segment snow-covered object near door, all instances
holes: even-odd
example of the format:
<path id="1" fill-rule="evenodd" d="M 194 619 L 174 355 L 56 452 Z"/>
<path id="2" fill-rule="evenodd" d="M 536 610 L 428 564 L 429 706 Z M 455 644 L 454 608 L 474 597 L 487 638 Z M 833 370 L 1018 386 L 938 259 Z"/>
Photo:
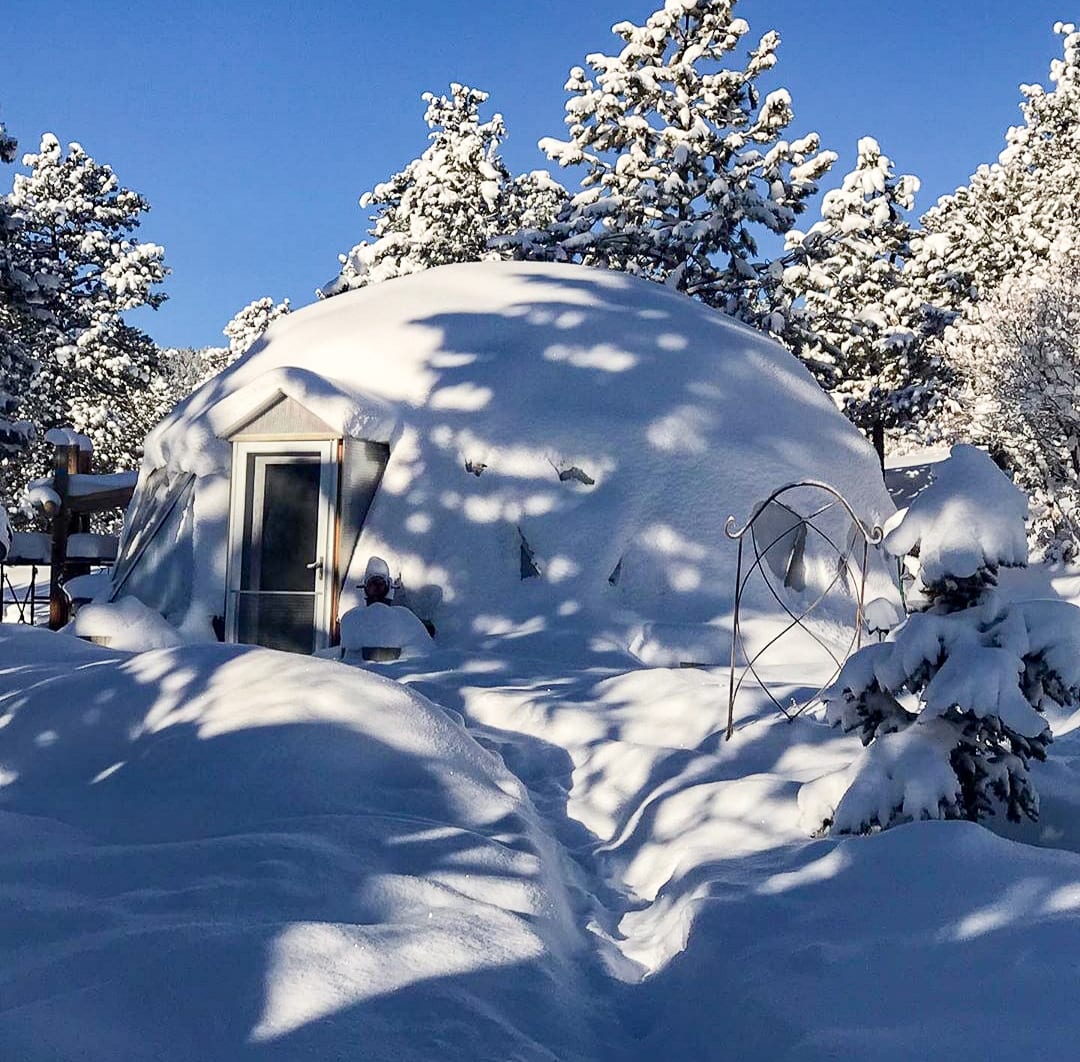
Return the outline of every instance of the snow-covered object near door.
<path id="1" fill-rule="evenodd" d="M 341 648 L 348 653 L 362 653 L 366 650 L 381 649 L 399 650 L 402 656 L 407 657 L 422 653 L 431 647 L 432 641 L 430 634 L 412 611 L 405 607 L 389 605 L 383 602 L 374 602 L 369 605 L 362 605 L 350 610 L 341 617 Z"/>
<path id="2" fill-rule="evenodd" d="M 624 646 L 644 619 L 696 624 L 725 621 L 730 611 L 736 547 L 722 535 L 729 514 L 742 519 L 775 487 L 803 477 L 827 481 L 842 491 L 867 523 L 882 521 L 893 511 L 869 445 L 839 414 L 797 360 L 768 338 L 678 293 L 619 273 L 539 263 L 481 263 L 443 267 L 336 297 L 275 320 L 247 354 L 192 395 L 151 434 L 116 573 L 117 592 L 137 596 L 179 626 L 197 612 L 202 623 L 225 614 L 231 468 L 236 432 L 279 402 L 341 444 L 343 467 L 336 556 L 326 562 L 338 617 L 363 601 L 359 586 L 369 556 L 385 557 L 400 588 L 395 600 L 437 627 L 439 642 L 467 643 L 480 637 L 570 627 L 611 635 Z M 383 447 L 385 466 L 369 506 L 355 518 L 347 516 L 350 446 Z M 807 592 L 835 573 L 834 556 L 807 556 Z M 891 593 L 884 569 L 872 574 L 868 596 Z M 750 590 L 744 607 L 777 608 L 763 590 L 758 601 Z M 838 512 L 829 530 L 842 537 L 846 521 Z"/>

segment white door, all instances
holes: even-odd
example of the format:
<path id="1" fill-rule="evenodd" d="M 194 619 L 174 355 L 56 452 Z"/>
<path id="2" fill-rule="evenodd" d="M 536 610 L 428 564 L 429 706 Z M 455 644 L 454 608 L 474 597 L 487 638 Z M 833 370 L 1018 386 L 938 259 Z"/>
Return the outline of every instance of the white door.
<path id="1" fill-rule="evenodd" d="M 333 570 L 335 517 L 337 508 L 337 447 L 334 441 L 238 443 L 234 443 L 226 624 L 229 640 L 307 654 L 329 645 L 334 576 Z"/>

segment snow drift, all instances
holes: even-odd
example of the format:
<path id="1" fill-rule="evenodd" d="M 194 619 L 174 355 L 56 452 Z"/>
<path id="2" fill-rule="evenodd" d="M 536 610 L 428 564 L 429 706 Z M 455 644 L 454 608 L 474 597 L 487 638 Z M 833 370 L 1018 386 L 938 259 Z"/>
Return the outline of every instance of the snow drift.
<path id="1" fill-rule="evenodd" d="M 130 655 L 27 628 L 4 628 L 0 647 L 0 1057 L 25 1062 L 48 1059 L 213 1060 L 355 1057 L 404 1060 L 452 1056 L 471 1059 L 596 1058 L 605 1030 L 602 1001 L 587 987 L 572 903 L 561 880 L 560 861 L 519 783 L 448 714 L 399 684 L 344 666 L 250 647 L 191 646 Z"/>

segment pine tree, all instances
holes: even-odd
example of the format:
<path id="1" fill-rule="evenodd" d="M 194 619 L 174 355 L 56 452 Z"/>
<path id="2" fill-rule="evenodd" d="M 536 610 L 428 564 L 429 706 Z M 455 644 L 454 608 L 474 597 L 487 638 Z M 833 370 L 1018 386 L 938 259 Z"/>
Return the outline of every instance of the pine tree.
<path id="1" fill-rule="evenodd" d="M 319 292 L 323 297 L 444 264 L 499 257 L 491 242 L 525 227 L 542 227 L 554 215 L 566 192 L 542 170 L 512 178 L 498 152 L 507 132 L 500 114 L 482 122 L 478 112 L 489 96 L 485 92 L 454 83 L 449 97 L 425 93 L 425 121 L 431 130 L 429 147 L 401 171 L 360 198 L 361 209 L 374 208 L 370 237 L 341 257 L 341 274 Z"/>
<path id="2" fill-rule="evenodd" d="M 269 297 L 263 297 L 245 306 L 224 326 L 223 333 L 229 340 L 228 347 L 172 348 L 161 351 L 162 376 L 166 410 L 170 409 L 204 383 L 222 371 L 245 353 L 263 333 L 272 321 L 290 312 L 289 299 L 277 304 Z"/>
<path id="3" fill-rule="evenodd" d="M 1080 609 L 1061 601 L 1002 602 L 994 593 L 999 567 L 1026 564 L 1025 518 L 1028 500 L 980 450 L 961 445 L 936 467 L 933 481 L 891 527 L 882 547 L 895 556 L 908 555 L 917 572 L 924 610 L 908 618 L 881 643 L 865 646 L 849 659 L 824 697 L 828 721 L 859 733 L 866 750 L 841 775 L 812 782 L 798 798 L 805 812 L 812 807 L 833 833 L 863 832 L 921 818 L 980 819 L 1003 811 L 1010 821 L 1038 817 L 1039 801 L 1028 771 L 1032 760 L 1043 760 L 1052 738 L 1044 713 L 1048 703 L 1070 712 L 1080 704 L 1080 666 L 1072 647 L 1080 634 Z"/>
<path id="4" fill-rule="evenodd" d="M 230 364 L 247 352 L 273 321 L 290 313 L 290 306 L 288 298 L 277 304 L 269 297 L 263 297 L 252 302 L 241 309 L 224 327 L 223 334 L 229 339 L 228 358 L 225 364 Z"/>
<path id="5" fill-rule="evenodd" d="M 1073 24 L 1059 22 L 1053 29 L 1062 37 L 1063 55 L 1050 64 L 1050 88 L 1022 86 L 1022 123 L 1008 130 L 998 162 L 978 169 L 966 186 L 941 199 L 923 218 L 923 231 L 912 240 L 913 255 L 907 272 L 923 298 L 960 314 L 941 345 L 942 358 L 959 380 L 958 400 L 939 424 L 941 432 L 985 444 L 1032 496 L 1031 545 L 1042 554 L 1072 556 L 1080 546 L 1080 494 L 1076 486 L 1080 461 L 1080 359 L 1075 342 L 1080 281 L 1073 260 L 1080 243 L 1080 204 L 1075 193 L 1080 151 L 1080 35 Z"/>
<path id="6" fill-rule="evenodd" d="M 821 150 L 816 133 L 791 141 L 782 138 L 793 117 L 789 93 L 780 89 L 761 97 L 757 81 L 774 66 L 780 38 L 773 30 L 762 36 L 743 67 L 724 66 L 750 29 L 745 20 L 733 17 L 734 0 L 670 0 L 640 26 L 623 21 L 612 28 L 625 44 L 618 55 L 593 54 L 586 58 L 591 74 L 581 67 L 572 68 L 566 88 L 572 95 L 566 105 L 567 140 L 545 139 L 539 145 L 559 166 L 585 166 L 583 184 L 546 232 L 525 232 L 516 241 L 520 254 L 622 270 L 676 287 L 717 307 L 780 330 L 784 321 L 770 315 L 770 295 L 778 276 L 760 260 L 755 232 L 788 233 L 835 156 Z"/>
<path id="7" fill-rule="evenodd" d="M 871 435 L 884 460 L 884 428 L 920 422 L 935 401 L 941 365 L 929 342 L 943 330 L 948 315 L 926 303 L 910 283 L 906 267 L 911 254 L 912 229 L 905 215 L 912 209 L 919 182 L 914 176 L 897 176 L 875 139 L 868 137 L 859 140 L 856 167 L 822 200 L 821 219 L 806 232 L 792 231 L 787 238 L 789 263 L 782 278 L 789 298 L 800 302 L 792 312 L 789 335 L 793 348 L 811 367 L 848 417 Z"/>
<path id="8" fill-rule="evenodd" d="M 35 304 L 37 290 L 20 249 L 21 219 L 5 198 L 0 196 L 0 475 L 32 438 L 32 427 L 27 421 L 16 418 L 21 396 L 33 371 L 33 364 L 21 339 L 35 322 Z M 0 122 L 0 163 L 12 163 L 16 158 L 17 142 Z"/>
<path id="9" fill-rule="evenodd" d="M 70 144 L 66 154 L 54 135 L 44 135 L 38 152 L 23 157 L 30 173 L 17 175 L 6 204 L 20 219 L 16 248 L 40 295 L 40 311 L 48 317 L 48 328 L 25 322 L 19 337 L 35 362 L 23 394 L 22 413 L 42 431 L 55 426 L 72 426 L 93 440 L 99 468 L 133 467 L 139 457 L 142 439 L 162 410 L 157 346 L 143 332 L 125 323 L 122 313 L 145 305 L 157 307 L 166 297 L 156 289 L 166 276 L 162 248 L 152 243 L 133 243 L 131 236 L 150 205 L 138 194 L 121 187 L 111 168 L 94 161 L 78 144 Z M 14 496 L 30 473 L 32 465 L 26 462 L 10 470 L 0 491 Z M 39 468 L 45 457 L 43 449 L 35 455 Z"/>
<path id="10" fill-rule="evenodd" d="M 968 185 L 941 199 L 922 219 L 924 233 L 917 242 L 913 269 L 924 287 L 925 299 L 963 311 L 982 297 L 992 297 L 1007 278 L 1024 276 L 1047 264 L 1053 255 L 1059 260 L 1080 246 L 1080 203 L 1076 195 L 1077 161 L 1080 157 L 1080 35 L 1072 23 L 1057 23 L 1053 30 L 1063 38 L 1063 55 L 1049 66 L 1050 91 L 1039 85 L 1021 85 L 1023 123 L 1007 130 L 1006 145 L 995 164 L 978 168 Z"/>

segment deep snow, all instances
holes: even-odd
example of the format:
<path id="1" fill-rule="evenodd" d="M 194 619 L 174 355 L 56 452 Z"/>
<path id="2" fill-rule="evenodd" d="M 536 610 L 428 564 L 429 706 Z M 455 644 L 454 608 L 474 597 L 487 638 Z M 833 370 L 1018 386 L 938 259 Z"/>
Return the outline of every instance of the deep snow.
<path id="1" fill-rule="evenodd" d="M 124 655 L 30 628 L 4 627 L 0 637 L 0 1057 L 13 1060 L 315 1058 L 596 1058 L 617 1040 L 601 994 L 589 989 L 591 971 L 557 853 L 516 780 L 448 714 L 400 685 L 341 665 L 245 647 L 199 646 Z"/>
<path id="2" fill-rule="evenodd" d="M 915 823 L 868 837 L 814 839 L 800 820 L 799 789 L 855 760 L 860 743 L 806 714 L 790 724 L 752 687 L 739 695 L 734 739 L 725 743 L 727 669 L 642 665 L 725 643 L 723 626 L 643 625 L 636 655 L 571 625 L 525 624 L 481 638 L 467 651 L 439 642 L 397 662 L 361 668 L 249 647 L 177 644 L 176 631 L 125 603 L 80 616 L 81 633 L 114 639 L 108 648 L 37 630 L 0 627 L 0 1058 L 24 1062 L 281 1059 L 615 1060 L 718 1059 L 1021 1062 L 1073 1058 L 1080 980 L 1080 716 L 1050 718 L 1057 740 L 1032 774 L 1043 799 L 1039 824 Z M 760 671 L 778 698 L 800 698 L 829 675 L 791 639 Z M 1080 576 L 1069 570 L 1003 571 L 1002 596 L 1080 598 Z M 746 625 L 767 632 L 773 618 L 750 612 Z M 924 478 L 916 467 L 903 474 L 913 496 Z"/>
<path id="3" fill-rule="evenodd" d="M 919 823 L 867 838 L 812 840 L 799 824 L 799 785 L 851 761 L 859 742 L 804 716 L 790 725 L 749 694 L 740 700 L 735 739 L 723 742 L 725 670 L 642 668 L 629 655 L 497 642 L 468 656 L 444 650 L 366 671 L 249 647 L 197 646 L 127 654 L 35 630 L 0 631 L 0 911 L 0 1056 L 22 1059 L 454 1058 L 469 1059 L 1052 1059 L 1071 1057 L 1080 984 L 1080 854 L 1080 815 L 1080 743 L 1069 719 L 1035 781 L 1044 787 L 1044 819 L 1015 842 L 968 823 Z M 791 667 L 767 672 L 778 693 L 793 691 Z"/>

